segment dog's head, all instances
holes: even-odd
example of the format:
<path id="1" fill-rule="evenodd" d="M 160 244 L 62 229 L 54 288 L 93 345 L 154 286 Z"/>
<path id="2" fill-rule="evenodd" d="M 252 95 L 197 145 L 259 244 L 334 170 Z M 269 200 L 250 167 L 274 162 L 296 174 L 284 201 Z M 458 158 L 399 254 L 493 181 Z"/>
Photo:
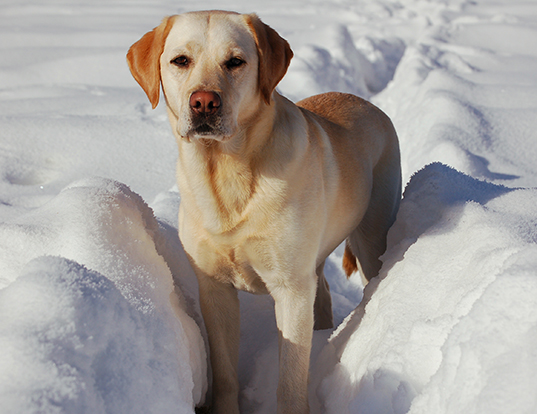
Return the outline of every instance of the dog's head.
<path id="1" fill-rule="evenodd" d="M 235 135 L 239 127 L 253 117 L 262 105 L 270 105 L 273 91 L 286 72 L 293 54 L 287 42 L 254 14 L 248 15 L 217 11 L 207 11 L 182 14 L 165 18 L 159 26 L 145 35 L 129 49 L 127 59 L 131 72 L 146 93 L 153 107 L 159 103 L 160 83 L 162 85 L 173 127 L 179 136 L 186 139 L 208 138 L 224 141 Z"/>

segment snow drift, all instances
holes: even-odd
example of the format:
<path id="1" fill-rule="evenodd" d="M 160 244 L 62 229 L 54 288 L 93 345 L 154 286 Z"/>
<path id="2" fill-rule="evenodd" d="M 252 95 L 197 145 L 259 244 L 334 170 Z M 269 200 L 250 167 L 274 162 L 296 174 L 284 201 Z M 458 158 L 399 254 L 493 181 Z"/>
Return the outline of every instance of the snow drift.
<path id="1" fill-rule="evenodd" d="M 537 221 L 530 207 L 537 203 L 537 190 L 508 188 L 476 180 L 441 164 L 433 164 L 414 175 L 406 189 L 397 221 L 392 229 L 381 275 L 366 287 L 362 303 L 336 331 L 324 352 L 323 359 L 337 361 L 335 368 L 320 384 L 326 412 L 395 413 L 423 413 L 427 412 L 460 413 L 504 412 L 516 407 L 515 412 L 530 412 L 536 401 L 528 384 L 535 384 L 537 363 L 532 357 L 537 331 L 537 316 L 533 311 L 536 305 Z M 520 206 L 517 214 L 513 214 L 512 204 Z"/>
<path id="2" fill-rule="evenodd" d="M 170 268 L 161 254 L 167 251 L 160 228 L 149 207 L 125 186 L 109 180 L 93 179 L 72 184 L 48 203 L 26 215 L 0 226 L 2 245 L 0 260 L 3 286 L 10 284 L 0 291 L 0 346 L 3 350 L 0 364 L 0 398 L 3 412 L 77 412 L 84 413 L 107 412 L 191 412 L 192 406 L 203 400 L 206 387 L 206 358 L 204 344 L 198 326 L 188 314 L 197 312 L 187 308 L 181 293 L 174 290 Z"/>

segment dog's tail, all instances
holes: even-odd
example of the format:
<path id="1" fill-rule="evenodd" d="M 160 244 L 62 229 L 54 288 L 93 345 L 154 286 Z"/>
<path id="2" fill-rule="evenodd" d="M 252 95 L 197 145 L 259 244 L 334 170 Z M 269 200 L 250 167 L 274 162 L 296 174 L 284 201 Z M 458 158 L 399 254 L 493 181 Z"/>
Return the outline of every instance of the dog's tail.
<path id="1" fill-rule="evenodd" d="M 350 246 L 349 240 L 347 238 L 345 245 L 343 260 L 343 268 L 348 278 L 355 272 L 358 271 L 358 262 L 356 257 L 353 253 Z"/>

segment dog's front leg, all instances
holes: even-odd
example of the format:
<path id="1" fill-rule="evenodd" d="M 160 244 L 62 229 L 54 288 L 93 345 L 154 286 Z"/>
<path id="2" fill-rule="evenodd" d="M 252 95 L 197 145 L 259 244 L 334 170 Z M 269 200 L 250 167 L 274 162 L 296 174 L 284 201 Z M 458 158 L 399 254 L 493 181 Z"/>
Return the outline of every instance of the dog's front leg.
<path id="1" fill-rule="evenodd" d="M 275 302 L 275 309 L 277 324 L 279 331 L 279 381 L 277 393 L 278 403 L 278 414 L 309 414 L 308 393 L 308 385 L 309 365 L 314 319 L 313 311 L 316 291 L 316 278 L 312 276 L 298 286 L 281 286 L 271 292 Z"/>
<path id="2" fill-rule="evenodd" d="M 238 396 L 239 392 L 238 375 L 238 364 L 240 329 L 240 311 L 237 291 L 231 284 L 219 282 L 204 274 L 198 274 L 200 293 L 200 304 L 208 335 L 213 378 L 212 397 L 212 413 L 217 414 L 239 414 Z"/>

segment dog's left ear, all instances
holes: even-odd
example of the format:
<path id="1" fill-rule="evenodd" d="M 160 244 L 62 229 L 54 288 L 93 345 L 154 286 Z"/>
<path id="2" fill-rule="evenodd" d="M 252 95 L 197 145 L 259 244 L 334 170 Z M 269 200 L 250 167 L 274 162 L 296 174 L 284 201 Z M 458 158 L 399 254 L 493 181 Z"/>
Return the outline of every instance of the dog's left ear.
<path id="1" fill-rule="evenodd" d="M 161 78 L 160 73 L 160 57 L 164 49 L 165 42 L 173 23 L 174 15 L 163 19 L 162 23 L 158 27 L 147 33 L 138 41 L 132 45 L 127 54 L 127 61 L 132 75 L 146 93 L 152 105 L 153 109 L 158 105 L 159 99 Z"/>
<path id="2" fill-rule="evenodd" d="M 258 81 L 261 93 L 266 103 L 270 104 L 272 93 L 277 85 L 285 74 L 293 56 L 293 53 L 287 41 L 280 36 L 276 31 L 269 26 L 263 23 L 256 14 L 244 15 L 247 25 L 252 29 L 257 48 L 259 60 Z"/>

